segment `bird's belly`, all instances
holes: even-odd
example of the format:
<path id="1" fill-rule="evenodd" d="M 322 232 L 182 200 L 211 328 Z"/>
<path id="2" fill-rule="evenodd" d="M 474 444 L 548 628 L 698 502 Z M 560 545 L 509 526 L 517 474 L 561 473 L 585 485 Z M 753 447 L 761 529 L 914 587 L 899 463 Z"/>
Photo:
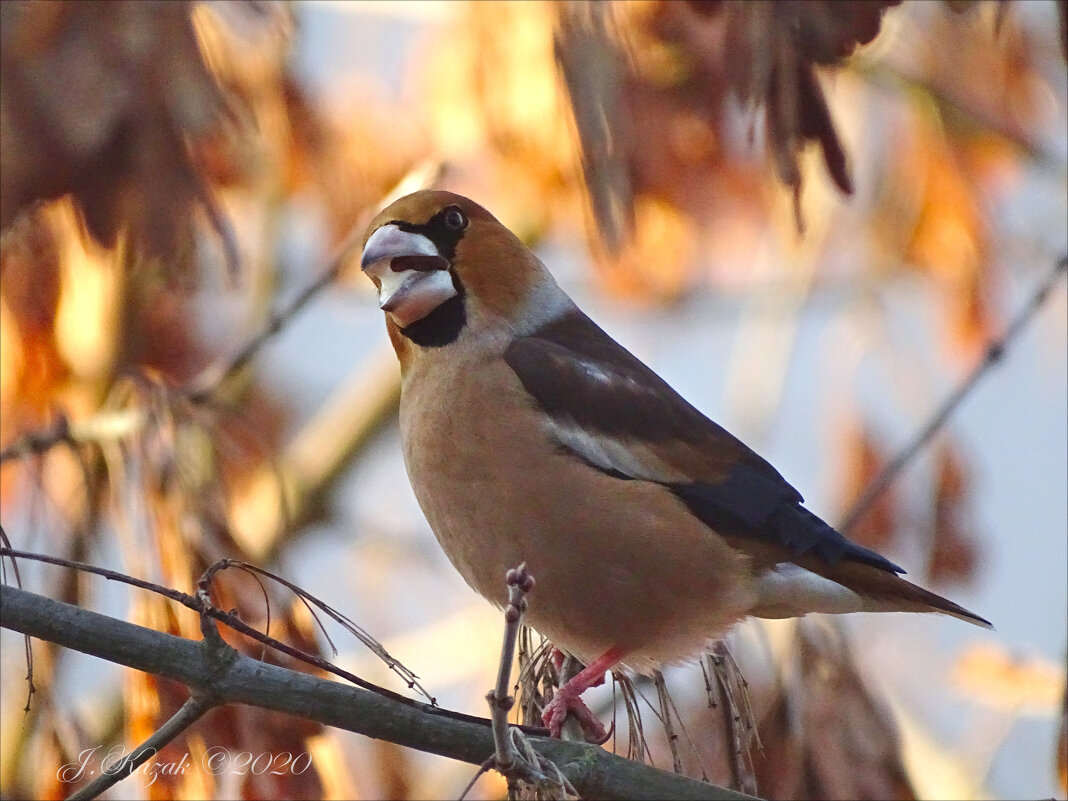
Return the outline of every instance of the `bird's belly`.
<path id="1" fill-rule="evenodd" d="M 450 403 L 451 414 L 443 406 L 420 405 L 420 413 L 402 413 L 406 465 L 420 506 L 451 562 L 475 590 L 500 607 L 506 602 L 505 572 L 525 561 L 537 584 L 528 599 L 528 622 L 560 646 L 588 662 L 613 646 L 629 652 L 624 661 L 638 670 L 689 657 L 745 614 L 754 602 L 747 564 L 716 535 L 689 514 L 671 492 L 653 483 L 609 477 L 556 446 L 531 423 L 532 416 L 464 415 L 458 403 Z M 495 454 L 489 461 L 478 454 Z"/>

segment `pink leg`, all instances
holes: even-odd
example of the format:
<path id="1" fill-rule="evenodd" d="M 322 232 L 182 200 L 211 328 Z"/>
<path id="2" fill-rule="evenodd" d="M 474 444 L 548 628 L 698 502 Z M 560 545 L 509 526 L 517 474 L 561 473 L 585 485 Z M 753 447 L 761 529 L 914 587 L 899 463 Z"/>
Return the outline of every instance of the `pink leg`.
<path id="1" fill-rule="evenodd" d="M 602 725 L 579 697 L 589 688 L 603 683 L 607 671 L 619 663 L 625 653 L 621 648 L 611 648 L 573 677 L 562 687 L 557 690 L 543 712 L 543 723 L 550 729 L 550 736 L 559 738 L 563 724 L 569 713 L 574 714 L 579 721 L 587 740 L 600 743 L 607 739 L 607 733 Z M 552 656 L 556 662 L 556 653 Z"/>
<path id="2" fill-rule="evenodd" d="M 557 677 L 562 675 L 563 666 L 566 656 L 564 652 L 553 646 L 551 654 L 551 660 L 556 671 Z"/>
<path id="3" fill-rule="evenodd" d="M 557 676 L 563 676 L 563 667 L 566 656 L 565 652 L 553 646 L 550 658 L 556 671 Z M 600 677 L 587 686 L 587 688 L 597 687 L 603 684 L 605 680 L 603 672 Z M 620 650 L 617 660 L 622 658 L 624 652 Z M 616 663 L 612 662 L 605 670 L 610 669 Z"/>

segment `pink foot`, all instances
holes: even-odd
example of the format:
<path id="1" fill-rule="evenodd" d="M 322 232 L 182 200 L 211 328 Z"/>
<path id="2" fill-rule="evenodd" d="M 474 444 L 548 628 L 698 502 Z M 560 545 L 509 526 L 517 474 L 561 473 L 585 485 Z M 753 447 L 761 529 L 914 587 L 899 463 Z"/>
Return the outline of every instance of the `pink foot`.
<path id="1" fill-rule="evenodd" d="M 603 725 L 582 700 L 579 693 L 574 691 L 569 683 L 556 691 L 548 704 L 543 711 L 542 719 L 545 726 L 549 729 L 551 738 L 560 738 L 563 725 L 569 714 L 573 714 L 577 719 L 587 742 L 602 744 L 607 740 L 608 734 Z"/>
<path id="2" fill-rule="evenodd" d="M 563 724 L 569 714 L 574 714 L 579 722 L 585 738 L 588 742 L 600 744 L 607 740 L 608 734 L 603 725 L 593 714 L 581 699 L 582 693 L 589 688 L 604 683 L 605 673 L 619 662 L 625 654 L 621 649 L 611 648 L 573 677 L 554 693 L 553 697 L 543 711 L 542 718 L 552 737 L 559 738 Z M 563 660 L 561 651 L 554 649 L 553 660 L 559 670 Z"/>

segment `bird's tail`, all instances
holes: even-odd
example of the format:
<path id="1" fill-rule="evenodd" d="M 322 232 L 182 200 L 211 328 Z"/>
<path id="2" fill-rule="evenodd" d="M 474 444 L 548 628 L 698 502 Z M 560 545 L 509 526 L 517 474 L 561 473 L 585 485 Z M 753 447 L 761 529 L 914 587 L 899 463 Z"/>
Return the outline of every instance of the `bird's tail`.
<path id="1" fill-rule="evenodd" d="M 805 564 L 808 569 L 813 570 L 851 590 L 862 598 L 862 610 L 875 612 L 890 611 L 923 612 L 940 612 L 988 629 L 994 629 L 990 621 L 939 595 L 916 585 L 894 573 L 866 564 L 844 559 L 832 567 L 815 564 Z"/>
<path id="2" fill-rule="evenodd" d="M 914 584 L 896 575 L 892 583 L 896 585 L 893 594 L 885 599 L 887 606 L 883 607 L 889 611 L 931 611 L 943 613 L 984 628 L 993 630 L 993 625 L 986 619 L 948 599 Z"/>

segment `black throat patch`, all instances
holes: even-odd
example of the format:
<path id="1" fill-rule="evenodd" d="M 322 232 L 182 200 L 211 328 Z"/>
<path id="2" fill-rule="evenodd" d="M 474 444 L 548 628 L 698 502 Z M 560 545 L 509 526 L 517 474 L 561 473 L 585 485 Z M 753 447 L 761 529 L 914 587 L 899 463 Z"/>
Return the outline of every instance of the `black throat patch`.
<path id="1" fill-rule="evenodd" d="M 466 323 L 466 312 L 463 289 L 454 275 L 453 282 L 459 294 L 444 302 L 424 317 L 403 328 L 399 329 L 402 334 L 416 344 L 423 347 L 443 347 L 455 342 Z"/>

